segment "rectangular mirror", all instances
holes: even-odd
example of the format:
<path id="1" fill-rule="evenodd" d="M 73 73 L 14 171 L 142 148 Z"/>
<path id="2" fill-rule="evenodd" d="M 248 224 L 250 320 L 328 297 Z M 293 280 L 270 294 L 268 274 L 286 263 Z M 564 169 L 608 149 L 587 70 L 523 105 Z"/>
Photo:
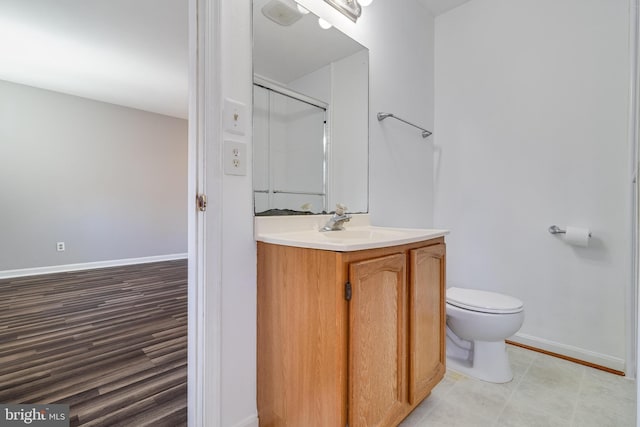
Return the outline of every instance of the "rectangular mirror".
<path id="1" fill-rule="evenodd" d="M 253 55 L 254 77 L 253 126 L 253 153 L 254 199 L 256 215 L 321 214 L 333 211 L 337 202 L 346 205 L 349 212 L 364 213 L 368 211 L 368 88 L 369 59 L 368 50 L 335 28 L 324 29 L 320 27 L 318 17 L 298 7 L 294 0 L 253 0 Z"/>

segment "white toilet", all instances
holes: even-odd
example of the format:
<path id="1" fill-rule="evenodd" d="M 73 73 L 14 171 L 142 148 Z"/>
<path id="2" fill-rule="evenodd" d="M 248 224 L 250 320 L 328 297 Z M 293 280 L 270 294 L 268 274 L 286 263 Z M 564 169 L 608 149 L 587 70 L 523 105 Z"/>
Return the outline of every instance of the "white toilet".
<path id="1" fill-rule="evenodd" d="M 488 382 L 503 383 L 511 381 L 513 377 L 504 340 L 519 331 L 524 319 L 524 309 L 523 302 L 513 297 L 497 293 L 456 287 L 451 287 L 446 289 L 446 314 L 447 334 L 446 345 L 447 367 L 451 369 Z"/>

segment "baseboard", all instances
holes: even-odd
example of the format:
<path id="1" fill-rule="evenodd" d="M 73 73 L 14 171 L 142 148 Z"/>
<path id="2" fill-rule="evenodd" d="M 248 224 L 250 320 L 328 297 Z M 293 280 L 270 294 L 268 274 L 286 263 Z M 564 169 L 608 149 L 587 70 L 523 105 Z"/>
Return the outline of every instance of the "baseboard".
<path id="1" fill-rule="evenodd" d="M 518 333 L 507 340 L 516 344 L 521 344 L 526 347 L 530 347 L 535 350 L 538 349 L 551 354 L 566 358 L 579 363 L 584 362 L 583 364 L 597 368 L 608 368 L 604 370 L 616 371 L 619 373 L 624 373 L 626 368 L 624 360 L 619 358 L 560 343 L 525 334 Z"/>
<path id="2" fill-rule="evenodd" d="M 253 415 L 242 421 L 234 425 L 234 427 L 258 427 L 259 425 L 259 421 L 257 415 Z"/>
<path id="3" fill-rule="evenodd" d="M 174 254 L 125 259 L 102 261 L 83 263 L 61 265 L 40 267 L 0 271 L 0 279 L 5 279 L 10 278 L 65 272 L 103 268 L 147 263 L 167 261 L 188 258 L 186 253 Z"/>

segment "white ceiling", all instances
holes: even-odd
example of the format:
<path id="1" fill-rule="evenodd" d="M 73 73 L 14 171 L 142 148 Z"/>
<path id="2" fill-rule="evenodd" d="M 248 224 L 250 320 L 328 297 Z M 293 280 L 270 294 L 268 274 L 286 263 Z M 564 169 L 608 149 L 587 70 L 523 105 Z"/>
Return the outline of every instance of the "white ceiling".
<path id="1" fill-rule="evenodd" d="M 188 109 L 188 19 L 187 0 L 0 0 L 0 79 L 178 117 L 186 118 Z"/>
<path id="2" fill-rule="evenodd" d="M 182 118 L 188 117 L 188 13 L 187 0 L 0 0 L 0 79 Z M 258 70 L 274 64 L 286 64 L 290 76 L 280 76 L 282 82 L 303 71 L 293 69 L 296 47 L 284 43 L 300 43 L 304 37 L 277 36 L 274 40 L 260 40 L 255 43 L 275 48 L 281 55 L 277 61 L 272 57 L 255 65 Z M 419 0 L 437 16 L 470 0 Z M 318 61 L 325 46 L 335 48 L 339 43 L 329 41 L 305 50 L 315 52 Z M 302 21 L 314 21 L 313 16 L 307 16 L 291 27 L 302 28 Z M 265 0 L 256 0 L 256 6 L 261 5 Z M 315 21 L 313 31 L 318 31 Z"/>
<path id="3" fill-rule="evenodd" d="M 436 16 L 440 15 L 465 3 L 471 0 L 417 0 L 422 3 Z"/>

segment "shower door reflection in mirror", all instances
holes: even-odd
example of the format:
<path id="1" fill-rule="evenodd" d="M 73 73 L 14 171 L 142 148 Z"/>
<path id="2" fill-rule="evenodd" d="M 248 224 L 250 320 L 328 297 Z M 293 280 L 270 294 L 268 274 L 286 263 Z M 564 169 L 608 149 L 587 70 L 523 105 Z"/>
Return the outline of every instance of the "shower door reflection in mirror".
<path id="1" fill-rule="evenodd" d="M 285 94 L 273 89 L 254 84 L 254 191 L 256 212 L 265 215 L 280 214 L 297 212 L 322 213 L 327 211 L 326 183 L 326 157 L 327 153 L 326 138 L 326 105 L 289 91 Z"/>

